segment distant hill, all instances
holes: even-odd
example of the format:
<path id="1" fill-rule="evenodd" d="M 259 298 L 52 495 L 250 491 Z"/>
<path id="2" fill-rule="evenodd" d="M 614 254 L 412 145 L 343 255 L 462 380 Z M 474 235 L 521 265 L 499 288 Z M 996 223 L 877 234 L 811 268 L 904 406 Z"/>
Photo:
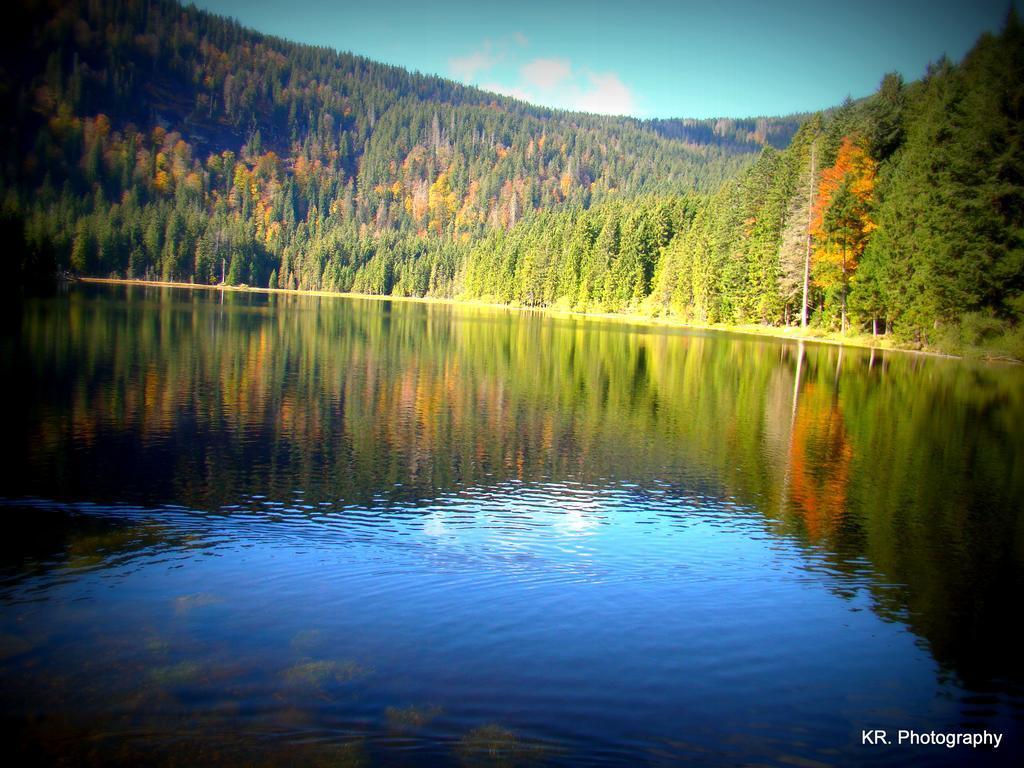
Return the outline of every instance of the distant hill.
<path id="1" fill-rule="evenodd" d="M 436 174 L 456 165 L 460 172 L 450 174 L 454 192 L 464 199 L 474 181 L 491 194 L 481 207 L 510 202 L 498 194 L 504 184 L 530 179 L 526 207 L 544 208 L 570 200 L 586 204 L 612 190 L 619 194 L 714 188 L 767 143 L 784 147 L 800 123 L 798 118 L 762 118 L 757 120 L 651 121 L 568 113 L 534 106 L 437 77 L 416 74 L 350 54 L 290 42 L 245 29 L 236 22 L 167 0 L 99 0 L 56 4 L 19 1 L 1 56 L 8 101 L 20 117 L 13 143 L 19 157 L 8 157 L 7 177 L 18 177 L 20 155 L 32 152 L 38 129 L 62 112 L 82 118 L 105 114 L 116 132 L 130 125 L 147 134 L 158 126 L 183 138 L 197 159 L 227 149 L 238 153 L 258 132 L 260 152 L 332 162 L 354 182 L 367 214 L 374 215 L 378 187 L 402 183 L 411 195 L 416 182 L 433 183 Z"/>
<path id="2" fill-rule="evenodd" d="M 348 54 L 273 38 L 172 0 L 17 0 L 0 34 L 0 237 L 14 245 L 15 285 L 62 269 L 81 274 L 403 295 L 460 297 L 566 309 L 663 313 L 698 322 L 792 324 L 804 321 L 825 331 L 886 333 L 918 345 L 955 349 L 978 344 L 1024 357 L 1024 212 L 1024 57 L 1020 24 L 1012 10 L 1000 35 L 985 35 L 960 65 L 941 60 L 916 84 L 888 75 L 876 95 L 810 116 L 644 120 L 556 111 Z"/>
<path id="3" fill-rule="evenodd" d="M 731 149 L 738 152 L 757 151 L 766 146 L 782 149 L 788 146 L 800 124 L 811 115 L 797 114 L 784 117 L 761 117 L 744 119 L 724 118 L 699 120 L 682 118 L 668 119 L 653 119 L 642 122 L 643 126 L 664 137 L 695 145 L 713 145 Z"/>

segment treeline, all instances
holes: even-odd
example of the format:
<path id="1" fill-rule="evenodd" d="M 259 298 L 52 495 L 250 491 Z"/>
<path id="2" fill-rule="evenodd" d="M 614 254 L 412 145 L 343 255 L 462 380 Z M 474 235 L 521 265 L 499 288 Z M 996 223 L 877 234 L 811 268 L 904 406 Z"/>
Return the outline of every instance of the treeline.
<path id="1" fill-rule="evenodd" d="M 278 246 L 263 244 L 279 262 L 283 243 L 293 241 L 292 220 L 316 222 L 318 229 L 351 230 L 345 241 L 392 232 L 410 236 L 474 237 L 488 227 L 511 227 L 529 211 L 576 206 L 645 193 L 713 189 L 746 166 L 765 142 L 785 143 L 798 125 L 798 118 L 687 122 L 687 133 L 676 135 L 635 119 L 558 112 L 322 48 L 294 44 L 247 30 L 232 21 L 166 0 L 91 0 L 55 4 L 18 0 L 0 54 L 0 104 L 11 117 L 3 127 L 2 182 L 18 207 L 46 216 L 60 255 L 82 217 L 112 219 L 115 232 L 127 212 L 114 206 L 153 210 L 161 221 L 222 213 L 219 205 L 234 183 L 242 197 L 243 173 L 257 178 L 247 200 L 227 200 L 232 217 L 251 220 L 257 201 L 270 211 L 281 232 Z M 259 254 L 247 245 L 251 265 L 235 269 L 236 274 L 268 279 Z M 189 275 L 150 253 L 144 259 L 149 273 Z M 100 269 L 118 270 L 105 251 L 95 255 Z M 217 234 L 217 241 L 237 243 L 246 238 L 238 232 Z M 230 261 L 232 248 L 219 256 Z"/>
<path id="2" fill-rule="evenodd" d="M 587 211 L 545 213 L 508 231 L 496 231 L 469 251 L 460 290 L 469 296 L 505 302 L 672 315 L 700 323 L 804 324 L 837 333 L 890 333 L 903 342 L 955 351 L 975 346 L 1024 360 L 1024 63 L 1024 34 L 1012 10 L 1000 35 L 984 35 L 960 65 L 944 60 L 931 66 L 924 80 L 906 85 L 898 75 L 887 75 L 874 96 L 807 119 L 784 151 L 766 147 L 753 167 L 711 194 L 602 204 Z"/>
<path id="3" fill-rule="evenodd" d="M 962 64 L 939 61 L 921 82 L 906 84 L 891 74 L 871 98 L 799 120 L 642 121 L 555 112 L 356 57 L 259 35 L 221 18 L 168 1 L 95 0 L 69 4 L 20 3 L 2 57 L 0 100 L 12 119 L 1 127 L 4 153 L 0 167 L 0 233 L 23 246 L 16 265 L 20 279 L 65 268 L 80 274 L 404 295 L 458 297 L 572 309 L 667 314 L 703 323 L 809 324 L 830 331 L 887 333 L 905 341 L 947 349 L 987 343 L 1020 358 L 1024 305 L 1022 110 L 1024 74 L 1020 24 L 1012 11 L 1001 34 L 984 36 Z"/>

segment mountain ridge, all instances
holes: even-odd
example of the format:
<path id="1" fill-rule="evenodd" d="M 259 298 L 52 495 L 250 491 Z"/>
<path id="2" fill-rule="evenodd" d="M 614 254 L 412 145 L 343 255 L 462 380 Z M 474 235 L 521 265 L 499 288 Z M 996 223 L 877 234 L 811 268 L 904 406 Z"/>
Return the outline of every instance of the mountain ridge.
<path id="1" fill-rule="evenodd" d="M 889 74 L 874 95 L 808 116 L 754 120 L 642 120 L 552 110 L 349 54 L 282 41 L 172 0 L 76 0 L 62 4 L 21 0 L 0 50 L 0 104 L 13 118 L 0 127 L 0 219 L 12 242 L 24 243 L 16 257 L 19 281 L 63 268 L 79 274 L 399 295 L 459 297 L 525 305 L 672 315 L 702 323 L 810 324 L 825 331 L 891 333 L 912 344 L 950 347 L 994 339 L 1016 350 L 1024 307 L 1022 87 L 1024 72 L 1020 24 L 1012 11 L 1001 34 L 983 36 L 961 64 L 941 60 L 914 84 Z"/>

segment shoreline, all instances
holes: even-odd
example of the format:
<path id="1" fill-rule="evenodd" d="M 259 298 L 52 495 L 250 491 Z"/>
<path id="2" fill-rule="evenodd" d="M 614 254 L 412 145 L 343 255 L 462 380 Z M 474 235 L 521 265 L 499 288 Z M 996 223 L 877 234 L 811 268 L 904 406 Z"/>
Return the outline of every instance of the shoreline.
<path id="1" fill-rule="evenodd" d="M 71 281 L 85 283 L 235 292 L 407 302 L 521 311 L 539 312 L 556 317 L 566 317 L 619 322 L 654 328 L 669 328 L 721 332 L 794 341 L 932 356 L 954 359 L 976 359 L 981 361 L 1019 364 L 1022 362 L 1011 358 L 977 357 L 973 358 L 930 350 L 921 350 L 897 346 L 887 337 L 856 336 L 842 339 L 822 331 L 802 332 L 797 326 L 782 327 L 755 325 L 698 324 L 669 317 L 662 317 L 640 314 L 585 312 L 548 307 L 530 307 L 471 300 L 431 297 L 399 296 L 345 292 L 266 288 L 245 286 L 195 284 L 184 282 L 120 278 L 74 277 Z"/>

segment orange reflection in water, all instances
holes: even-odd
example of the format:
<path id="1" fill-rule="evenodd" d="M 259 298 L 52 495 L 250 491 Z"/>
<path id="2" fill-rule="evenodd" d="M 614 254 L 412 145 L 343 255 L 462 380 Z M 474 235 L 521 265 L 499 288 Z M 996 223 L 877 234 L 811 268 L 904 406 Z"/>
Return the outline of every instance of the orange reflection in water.
<path id="1" fill-rule="evenodd" d="M 803 387 L 797 404 L 789 453 L 790 485 L 790 497 L 792 505 L 801 514 L 809 538 L 814 542 L 828 536 L 835 530 L 845 513 L 854 450 L 850 442 L 837 393 L 817 383 L 808 383 Z"/>

